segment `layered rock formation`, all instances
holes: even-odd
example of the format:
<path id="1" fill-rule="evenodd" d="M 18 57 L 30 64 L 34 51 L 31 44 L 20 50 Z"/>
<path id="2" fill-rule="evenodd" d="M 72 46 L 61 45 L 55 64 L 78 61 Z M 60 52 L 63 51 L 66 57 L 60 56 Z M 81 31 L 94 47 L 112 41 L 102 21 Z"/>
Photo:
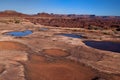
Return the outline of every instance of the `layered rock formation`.
<path id="1" fill-rule="evenodd" d="M 116 30 L 119 31 L 120 29 L 120 16 L 103 16 L 87 15 L 82 15 L 68 14 L 70 15 L 56 14 L 40 13 L 32 15 L 29 15 L 14 11 L 8 10 L 0 12 L 0 17 L 22 17 L 30 21 L 35 24 L 40 24 L 48 26 L 61 27 L 79 28 L 85 28 L 97 30 L 97 29 L 101 30 L 102 29 L 111 29 L 111 28 Z"/>

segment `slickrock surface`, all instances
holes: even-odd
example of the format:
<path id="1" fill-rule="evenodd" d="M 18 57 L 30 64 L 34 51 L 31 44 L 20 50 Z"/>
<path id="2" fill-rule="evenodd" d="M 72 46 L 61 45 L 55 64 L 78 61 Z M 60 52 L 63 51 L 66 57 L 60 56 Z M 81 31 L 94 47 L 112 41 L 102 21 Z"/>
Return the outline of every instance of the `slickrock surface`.
<path id="1" fill-rule="evenodd" d="M 49 55 L 49 56 L 58 57 L 64 57 L 69 55 L 70 54 L 62 50 L 58 49 L 47 49 L 42 51 L 44 52 L 42 53 Z"/>
<path id="2" fill-rule="evenodd" d="M 24 51 L 28 49 L 27 46 L 26 46 L 22 44 L 17 42 L 7 41 L 0 41 L 0 50 L 11 50 Z"/>
<path id="3" fill-rule="evenodd" d="M 32 55 L 30 61 L 29 61 L 25 64 L 26 70 L 26 72 L 28 80 L 68 80 L 66 79 L 71 80 L 92 80 L 90 79 L 94 78 L 95 74 L 90 68 L 86 67 L 85 66 L 80 64 L 80 65 L 76 62 L 71 61 L 67 60 L 58 60 L 50 62 L 45 59 L 45 58 L 40 56 L 36 56 Z"/>
<path id="4" fill-rule="evenodd" d="M 18 62 L 20 61 L 24 61 L 28 60 L 27 53 L 23 51 L 15 51 L 5 50 L 1 50 L 0 53 L 0 65 L 1 63 L 0 72 L 1 72 L 0 75 L 0 80 L 25 80 L 24 70 L 24 66 L 20 63 Z"/>
<path id="5" fill-rule="evenodd" d="M 18 24 L 14 23 L 6 23 L 0 22 L 0 80 L 120 80 L 120 53 L 118 53 L 107 51 L 100 50 L 93 48 L 89 47 L 82 42 L 82 41 L 89 40 L 94 40 L 98 41 L 107 40 L 111 41 L 120 42 L 120 38 L 117 35 L 119 34 L 113 34 L 105 35 L 102 30 L 101 32 L 100 30 L 97 31 L 78 28 L 62 28 L 39 25 L 32 24 L 32 23 L 24 19 L 19 23 Z M 15 31 L 23 31 L 26 30 L 32 30 L 33 32 L 32 34 L 22 37 L 17 37 L 6 35 L 5 34 L 6 32 Z M 58 35 L 56 35 L 62 33 L 75 33 L 80 34 L 84 37 L 82 38 L 75 38 Z M 39 29 L 44 27 L 49 29 L 45 31 L 42 31 Z"/>

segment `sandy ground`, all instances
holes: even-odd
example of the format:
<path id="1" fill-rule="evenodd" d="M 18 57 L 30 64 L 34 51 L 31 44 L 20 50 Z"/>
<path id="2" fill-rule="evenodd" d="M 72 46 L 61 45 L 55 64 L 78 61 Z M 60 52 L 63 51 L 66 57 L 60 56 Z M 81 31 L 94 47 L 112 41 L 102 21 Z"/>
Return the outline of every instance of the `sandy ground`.
<path id="1" fill-rule="evenodd" d="M 104 51 L 92 48 L 85 45 L 82 41 L 87 40 L 107 40 L 120 42 L 120 38 L 115 36 L 119 35 L 118 34 L 110 35 L 104 35 L 103 32 L 97 31 L 89 31 L 82 29 L 58 28 L 40 25 L 35 25 L 29 22 L 22 22 L 18 24 L 10 23 L 0 23 L 0 80 L 120 80 L 120 54 L 108 51 Z M 24 30 L 32 30 L 33 34 L 23 37 L 16 37 L 5 35 L 3 34 L 10 31 L 22 31 Z M 61 33 L 77 33 L 82 34 L 86 38 L 82 39 L 72 38 L 58 35 L 54 35 Z M 41 27 L 45 27 L 49 29 L 46 31 L 41 31 L 40 29 Z"/>

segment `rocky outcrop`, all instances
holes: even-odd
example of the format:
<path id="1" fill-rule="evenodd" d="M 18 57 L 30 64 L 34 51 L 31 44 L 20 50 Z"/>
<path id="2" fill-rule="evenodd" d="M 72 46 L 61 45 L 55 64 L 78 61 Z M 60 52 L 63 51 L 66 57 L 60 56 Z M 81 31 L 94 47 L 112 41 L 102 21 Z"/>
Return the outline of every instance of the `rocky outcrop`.
<path id="1" fill-rule="evenodd" d="M 119 29 L 120 27 L 120 19 L 114 18 L 112 18 L 108 17 L 110 18 L 96 17 L 93 18 L 89 17 L 77 18 L 65 17 L 61 17 L 61 19 L 58 15 L 58 17 L 54 17 L 42 18 L 43 17 L 39 18 L 25 18 L 27 19 L 34 23 L 35 24 L 39 23 L 40 24 L 48 26 L 60 27 L 64 27 L 77 28 L 85 28 L 97 30 L 98 29 L 112 29 L 110 28 L 115 29 Z"/>
<path id="2" fill-rule="evenodd" d="M 25 14 L 11 10 L 4 10 L 6 11 L 1 11 L 0 13 L 0 17 L 24 17 L 29 15 Z"/>
<path id="3" fill-rule="evenodd" d="M 0 17 L 21 17 L 26 19 L 30 21 L 35 24 L 40 24 L 48 26 L 61 27 L 79 28 L 84 28 L 97 30 L 100 29 L 100 30 L 103 29 L 111 29 L 111 28 L 116 30 L 119 31 L 120 27 L 120 17 L 118 16 L 103 16 L 87 15 L 78 15 L 72 14 L 66 15 L 60 14 L 56 14 L 50 13 L 52 14 L 44 13 L 45 12 L 32 15 L 29 15 L 14 11 L 10 10 L 7 10 L 5 11 L 0 12 Z"/>

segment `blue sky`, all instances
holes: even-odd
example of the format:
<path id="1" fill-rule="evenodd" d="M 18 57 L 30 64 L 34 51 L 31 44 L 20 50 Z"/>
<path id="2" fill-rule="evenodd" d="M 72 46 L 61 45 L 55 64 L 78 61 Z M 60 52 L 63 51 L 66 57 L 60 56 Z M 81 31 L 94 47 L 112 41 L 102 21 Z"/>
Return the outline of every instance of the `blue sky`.
<path id="1" fill-rule="evenodd" d="M 87 14 L 104 15 L 111 15 L 120 16 L 120 0 L 1 0 L 0 3 L 0 11 L 7 10 L 14 10 L 25 13 L 30 14 L 35 14 L 39 12 L 58 13 L 56 14 Z"/>

